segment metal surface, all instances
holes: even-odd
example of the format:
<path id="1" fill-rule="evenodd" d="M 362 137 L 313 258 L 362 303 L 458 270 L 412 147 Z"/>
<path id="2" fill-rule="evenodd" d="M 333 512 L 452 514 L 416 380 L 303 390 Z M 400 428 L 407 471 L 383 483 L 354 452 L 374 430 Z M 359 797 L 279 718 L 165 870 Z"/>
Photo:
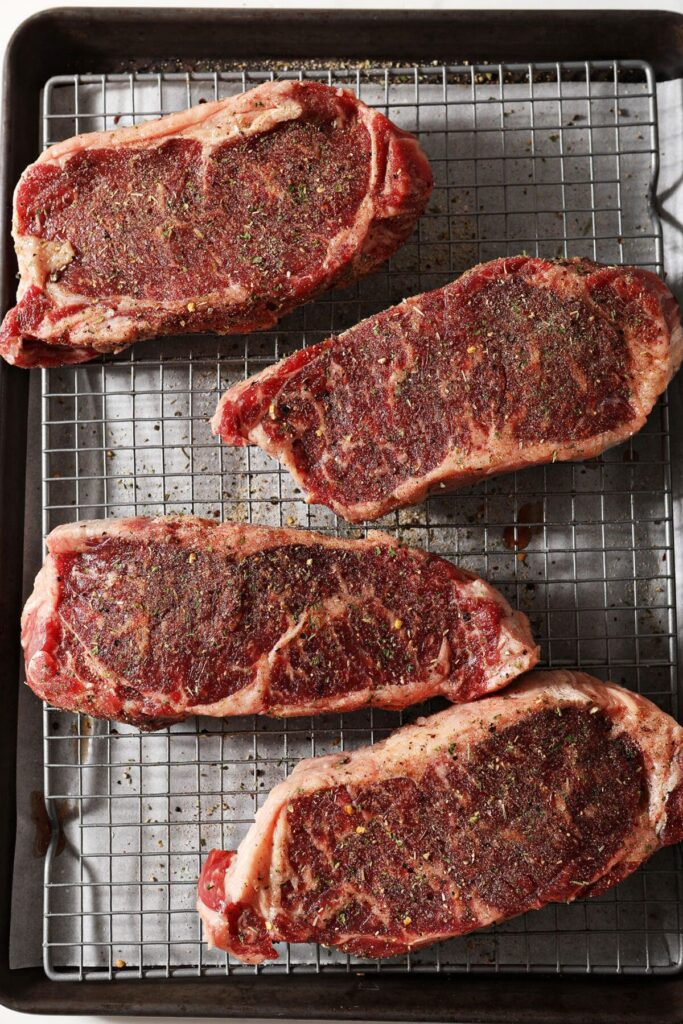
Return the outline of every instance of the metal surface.
<path id="1" fill-rule="evenodd" d="M 354 533 L 326 510 L 303 505 L 289 477 L 259 450 L 224 448 L 211 438 L 208 423 L 221 390 L 297 347 L 314 342 L 411 293 L 443 284 L 474 263 L 505 254 L 577 255 L 662 269 L 661 228 L 651 208 L 657 161 L 655 87 L 647 64 L 611 63 L 306 71 L 307 76 L 350 86 L 402 126 L 418 133 L 435 169 L 435 192 L 412 240 L 373 278 L 307 305 L 273 331 L 242 338 L 199 338 L 141 344 L 117 360 L 43 372 L 43 532 L 75 518 L 177 512 Z M 213 846 L 235 848 L 267 792 L 300 758 L 371 742 L 398 724 L 400 716 L 376 711 L 279 722 L 264 719 L 200 720 L 149 735 L 48 709 L 45 713 L 45 787 L 54 833 L 46 865 L 45 968 L 52 979 L 253 973 L 203 946 L 194 907 L 196 879 L 203 853 Z M 664 399 L 638 437 L 591 463 L 554 465 L 507 476 L 387 517 L 377 525 L 485 575 L 530 616 L 549 666 L 576 666 L 635 688 L 675 714 L 677 687 L 668 418 Z M 680 882 L 675 852 L 667 849 L 617 889 L 596 900 L 548 908 L 480 933 L 380 965 L 309 946 L 293 947 L 258 973 L 328 971 L 668 973 L 681 967 Z M 233 94 L 272 76 L 254 69 L 244 73 L 53 77 L 44 90 L 43 142 L 138 121 L 204 100 Z"/>

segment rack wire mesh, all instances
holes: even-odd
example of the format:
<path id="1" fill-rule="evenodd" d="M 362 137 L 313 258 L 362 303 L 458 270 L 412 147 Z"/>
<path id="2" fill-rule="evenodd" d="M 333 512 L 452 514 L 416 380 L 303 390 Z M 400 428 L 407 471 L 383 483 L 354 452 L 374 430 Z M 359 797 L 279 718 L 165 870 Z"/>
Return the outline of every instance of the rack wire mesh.
<path id="1" fill-rule="evenodd" d="M 140 345 L 114 360 L 42 372 L 43 532 L 78 518 L 176 512 L 349 534 L 355 532 L 325 509 L 306 507 L 289 477 L 258 450 L 224 448 L 211 438 L 208 422 L 222 389 L 292 350 L 336 332 L 407 295 L 443 284 L 476 262 L 506 254 L 579 255 L 663 271 L 661 229 L 654 207 L 658 148 L 654 80 L 648 65 L 633 61 L 542 65 L 250 69 L 230 72 L 65 76 L 51 78 L 44 89 L 43 136 L 46 145 L 80 132 L 136 123 L 185 106 L 236 93 L 271 77 L 305 77 L 350 86 L 364 99 L 419 136 L 434 168 L 435 187 L 429 208 L 409 243 L 373 278 L 308 304 L 272 331 L 240 338 L 188 338 Z M 45 872 L 44 964 L 51 979 L 301 971 L 670 972 L 681 968 L 681 888 L 676 854 L 666 849 L 622 885 L 597 900 L 552 906 L 483 932 L 380 965 L 309 946 L 285 947 L 278 963 L 249 969 L 203 946 L 194 907 L 195 885 L 203 854 L 213 846 L 236 847 L 266 793 L 302 757 L 355 747 L 386 735 L 402 717 L 376 710 L 279 722 L 255 719 L 191 721 L 150 735 L 45 708 L 45 794 L 53 831 Z M 664 397 L 641 433 L 630 442 L 588 463 L 552 465 L 502 477 L 388 516 L 378 525 L 486 576 L 530 616 L 547 666 L 577 666 L 632 687 L 675 714 L 677 685 L 668 412 Z"/>

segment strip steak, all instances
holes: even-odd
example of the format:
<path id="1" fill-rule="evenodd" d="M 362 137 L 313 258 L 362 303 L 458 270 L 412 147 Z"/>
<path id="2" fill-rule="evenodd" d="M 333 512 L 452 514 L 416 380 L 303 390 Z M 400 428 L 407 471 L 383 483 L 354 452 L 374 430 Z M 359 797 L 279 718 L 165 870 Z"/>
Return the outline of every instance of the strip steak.
<path id="1" fill-rule="evenodd" d="M 480 928 L 552 902 L 601 893 L 631 873 L 656 850 L 683 838 L 683 728 L 643 697 L 577 672 L 535 672 L 503 693 L 479 702 L 455 707 L 396 731 L 388 740 L 353 752 L 300 762 L 289 778 L 273 789 L 236 854 L 215 850 L 210 853 L 200 877 L 198 906 L 208 942 L 251 964 L 277 957 L 273 942 L 317 942 L 361 957 L 388 957 Z"/>
<path id="2" fill-rule="evenodd" d="M 24 610 L 22 632 L 28 685 L 42 698 L 59 707 L 151 728 L 195 714 L 218 716 L 258 713 L 286 716 L 350 710 L 367 704 L 396 709 L 441 693 L 452 700 L 469 700 L 501 687 L 538 661 L 526 616 L 513 610 L 494 588 L 443 559 L 415 549 L 401 547 L 387 534 L 371 533 L 367 540 L 340 540 L 304 531 L 226 524 L 185 516 L 83 522 L 56 528 L 48 538 L 48 556 Z"/>
<path id="3" fill-rule="evenodd" d="M 351 522 L 375 519 L 394 509 L 421 501 L 430 490 L 455 488 L 485 477 L 539 463 L 590 458 L 637 432 L 682 361 L 683 335 L 677 303 L 662 281 L 651 272 L 629 267 L 606 267 L 581 259 L 552 261 L 521 256 L 479 265 L 448 286 L 407 300 L 318 345 L 298 352 L 226 392 L 211 423 L 214 431 L 229 445 L 257 444 L 289 469 L 311 503 L 325 504 Z"/>
<path id="4" fill-rule="evenodd" d="M 118 352 L 137 340 L 163 334 L 205 332 L 228 334 L 271 327 L 287 312 L 331 286 L 343 284 L 374 269 L 405 241 L 426 204 L 433 184 L 430 168 L 415 139 L 345 90 L 307 81 L 267 83 L 236 97 L 205 104 L 134 127 L 78 136 L 48 148 L 24 173 L 15 192 L 13 231 L 20 272 L 17 306 L 8 312 L 0 331 L 0 354 L 8 361 L 24 367 L 83 362 L 103 353 Z"/>

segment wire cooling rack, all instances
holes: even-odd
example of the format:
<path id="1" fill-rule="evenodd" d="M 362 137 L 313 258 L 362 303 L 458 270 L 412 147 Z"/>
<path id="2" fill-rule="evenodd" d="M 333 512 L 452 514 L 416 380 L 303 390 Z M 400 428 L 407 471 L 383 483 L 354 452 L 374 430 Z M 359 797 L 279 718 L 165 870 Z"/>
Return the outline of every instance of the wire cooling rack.
<path id="1" fill-rule="evenodd" d="M 578 255 L 663 270 L 661 231 L 653 203 L 657 166 L 657 125 L 652 71 L 642 62 L 588 64 L 277 70 L 278 77 L 307 77 L 348 86 L 419 137 L 433 165 L 436 185 L 428 210 L 408 244 L 373 278 L 309 304 L 271 331 L 247 337 L 181 339 L 141 344 L 115 360 L 42 372 L 44 532 L 78 518 L 177 512 L 354 534 L 325 509 L 306 507 L 290 478 L 259 450 L 222 448 L 210 435 L 208 423 L 221 390 L 302 345 L 313 343 L 410 294 L 445 283 L 476 262 L 507 254 Z M 269 789 L 302 757 L 356 747 L 385 735 L 402 717 L 376 710 L 286 721 L 251 718 L 191 721 L 151 735 L 45 709 L 45 790 L 53 834 L 46 864 L 44 968 L 53 979 L 333 970 L 445 971 L 669 972 L 681 967 L 681 894 L 675 853 L 666 849 L 617 889 L 596 900 L 552 906 L 483 932 L 380 964 L 309 946 L 284 948 L 279 962 L 261 968 L 245 967 L 203 946 L 193 902 L 202 857 L 212 846 L 235 848 Z M 484 575 L 529 615 L 547 666 L 577 666 L 645 693 L 666 710 L 676 713 L 675 621 L 668 418 L 665 398 L 634 440 L 588 463 L 550 465 L 502 477 L 388 516 L 378 525 Z M 48 145 L 78 132 L 113 128 L 248 88 L 275 74 L 255 68 L 244 72 L 53 77 L 44 88 L 44 144 Z"/>

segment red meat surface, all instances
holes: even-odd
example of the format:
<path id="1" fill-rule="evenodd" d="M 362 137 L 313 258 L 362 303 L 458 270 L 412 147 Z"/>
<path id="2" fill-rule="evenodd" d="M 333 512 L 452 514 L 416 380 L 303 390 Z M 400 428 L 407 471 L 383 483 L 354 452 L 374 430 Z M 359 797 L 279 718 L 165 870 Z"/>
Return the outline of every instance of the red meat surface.
<path id="1" fill-rule="evenodd" d="M 200 876 L 198 906 L 208 942 L 251 964 L 277 957 L 274 942 L 317 942 L 362 957 L 388 957 L 477 929 L 550 903 L 600 893 L 632 872 L 657 849 L 683 839 L 683 728 L 643 697 L 576 671 L 534 672 L 502 693 L 475 703 L 460 705 L 401 729 L 374 746 L 303 762 L 271 792 L 236 854 L 213 850 Z"/>
<path id="2" fill-rule="evenodd" d="M 48 556 L 21 619 L 28 685 L 54 706 L 151 728 L 196 714 L 220 716 L 255 713 L 285 716 L 349 710 L 368 704 L 395 709 L 440 694 L 452 700 L 468 700 L 499 688 L 537 662 L 537 651 L 525 615 L 512 610 L 495 588 L 441 558 L 399 545 L 387 534 L 371 533 L 367 540 L 336 539 L 305 531 L 233 525 L 186 516 L 84 522 L 59 527 L 47 538 Z"/>
<path id="3" fill-rule="evenodd" d="M 268 82 L 237 97 L 205 104 L 134 127 L 78 136 L 49 148 L 24 173 L 15 192 L 13 231 L 20 272 L 17 305 L 7 313 L 0 334 L 0 354 L 11 363 L 25 367 L 84 362 L 100 354 L 120 351 L 136 340 L 173 333 L 210 332 L 228 334 L 270 327 L 287 312 L 331 286 L 344 284 L 374 269 L 404 242 L 425 206 L 432 187 L 431 170 L 415 139 L 345 90 L 309 82 Z"/>
<path id="4" fill-rule="evenodd" d="M 497 260 L 472 269 L 450 285 L 407 300 L 326 341 L 297 353 L 225 392 L 213 420 L 213 430 L 229 445 L 255 444 L 287 466 L 311 503 L 325 504 L 349 521 L 373 520 L 396 508 L 421 501 L 429 491 L 455 488 L 485 477 L 540 463 L 591 458 L 638 431 L 682 360 L 683 336 L 677 302 L 655 274 L 631 267 L 604 267 L 583 259 L 553 261 L 522 256 Z"/>

